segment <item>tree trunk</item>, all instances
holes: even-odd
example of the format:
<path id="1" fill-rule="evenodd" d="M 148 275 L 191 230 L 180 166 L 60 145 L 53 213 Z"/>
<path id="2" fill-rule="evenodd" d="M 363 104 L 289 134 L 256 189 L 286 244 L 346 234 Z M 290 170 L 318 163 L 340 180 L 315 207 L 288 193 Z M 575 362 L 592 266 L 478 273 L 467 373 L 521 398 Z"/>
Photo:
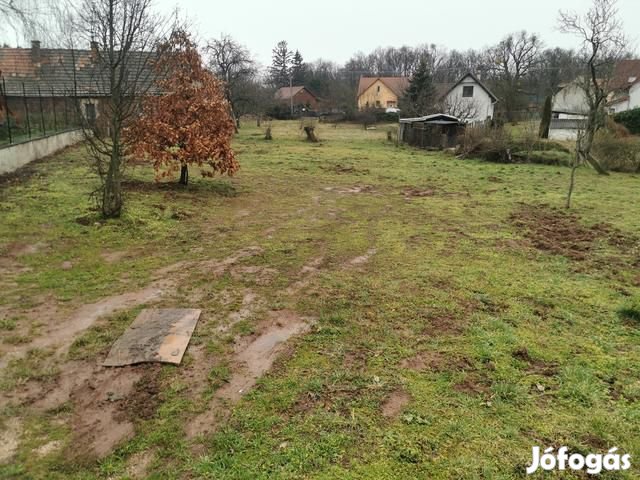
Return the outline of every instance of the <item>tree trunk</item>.
<path id="1" fill-rule="evenodd" d="M 311 142 L 315 143 L 319 142 L 314 132 L 315 128 L 310 126 L 304 127 L 304 129 L 307 136 L 307 140 Z"/>
<path id="2" fill-rule="evenodd" d="M 566 200 L 566 205 L 565 205 L 567 209 L 571 208 L 571 204 L 572 194 L 574 189 L 575 183 L 575 177 L 576 171 L 579 165 L 578 157 L 580 153 L 576 153 L 576 158 L 571 168 L 570 182 Z"/>
<path id="3" fill-rule="evenodd" d="M 114 146 L 108 170 L 103 188 L 102 197 L 102 214 L 104 218 L 116 218 L 120 216 L 123 204 L 121 188 L 120 167 L 120 162 L 119 153 L 116 146 Z"/>
<path id="4" fill-rule="evenodd" d="M 188 177 L 189 179 L 188 166 L 186 165 L 182 165 L 181 168 L 181 173 L 179 183 L 183 185 L 188 185 Z"/>
<path id="5" fill-rule="evenodd" d="M 257 127 L 260 127 L 261 125 L 261 115 L 257 115 Z"/>
<path id="6" fill-rule="evenodd" d="M 546 99 L 544 106 L 540 125 L 539 130 L 539 138 L 545 139 L 549 139 L 549 133 L 552 114 L 552 98 L 550 94 Z"/>

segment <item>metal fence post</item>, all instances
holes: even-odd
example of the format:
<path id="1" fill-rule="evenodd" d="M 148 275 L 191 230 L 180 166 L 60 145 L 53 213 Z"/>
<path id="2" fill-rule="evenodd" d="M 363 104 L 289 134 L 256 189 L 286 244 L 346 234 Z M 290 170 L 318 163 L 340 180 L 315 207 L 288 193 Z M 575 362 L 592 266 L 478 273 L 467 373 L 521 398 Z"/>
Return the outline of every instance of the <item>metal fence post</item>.
<path id="1" fill-rule="evenodd" d="M 66 90 L 63 97 L 64 99 L 64 117 L 65 129 L 68 129 L 69 127 L 68 116 L 68 106 Z"/>
<path id="2" fill-rule="evenodd" d="M 22 82 L 23 101 L 25 112 L 25 116 L 27 124 L 28 136 L 30 140 L 31 138 L 31 130 L 29 114 L 28 103 L 25 89 L 24 82 Z"/>
<path id="3" fill-rule="evenodd" d="M 55 101 L 54 89 L 51 86 L 51 98 L 52 106 L 54 121 L 54 132 L 57 132 L 57 119 Z"/>
<path id="4" fill-rule="evenodd" d="M 46 134 L 46 130 L 44 118 L 43 105 L 41 93 L 39 84 L 38 87 L 38 92 L 40 111 L 41 119 L 41 123 L 43 134 L 44 137 Z"/>
<path id="5" fill-rule="evenodd" d="M 7 97 L 6 84 L 4 77 L 2 79 L 2 91 L 4 102 L 5 111 L 5 115 L 7 126 L 8 135 L 10 144 L 13 143 L 11 125 L 9 114 L 8 101 Z"/>

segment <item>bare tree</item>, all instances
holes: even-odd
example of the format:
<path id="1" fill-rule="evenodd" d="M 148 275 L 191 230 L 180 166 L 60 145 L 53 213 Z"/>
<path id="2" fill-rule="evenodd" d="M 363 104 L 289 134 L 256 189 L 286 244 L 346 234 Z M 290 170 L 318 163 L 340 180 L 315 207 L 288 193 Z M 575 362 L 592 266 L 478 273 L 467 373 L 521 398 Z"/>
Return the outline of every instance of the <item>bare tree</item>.
<path id="1" fill-rule="evenodd" d="M 454 116 L 464 122 L 477 118 L 480 112 L 480 107 L 478 103 L 475 99 L 465 98 L 458 96 L 452 96 L 446 98 L 441 102 L 440 109 L 443 113 Z"/>
<path id="2" fill-rule="evenodd" d="M 594 0 L 590 9 L 584 14 L 573 12 L 560 12 L 559 21 L 561 32 L 577 35 L 582 40 L 582 52 L 584 56 L 585 75 L 578 79 L 578 83 L 584 92 L 588 109 L 584 131 L 578 135 L 576 143 L 576 153 L 572 167 L 569 191 L 567 196 L 566 207 L 570 208 L 575 179 L 575 171 L 583 162 L 588 162 L 601 174 L 607 173 L 591 153 L 596 131 L 604 125 L 604 107 L 610 90 L 609 83 L 615 63 L 625 54 L 627 43 L 618 14 L 615 0 Z"/>
<path id="3" fill-rule="evenodd" d="M 207 64 L 210 70 L 225 83 L 225 94 L 230 106 L 232 116 L 238 125 L 237 115 L 240 104 L 251 102 L 251 95 L 254 86 L 253 81 L 257 73 L 256 64 L 247 48 L 236 41 L 229 35 L 223 35 L 218 39 L 209 40 L 205 49 L 208 56 Z"/>
<path id="4" fill-rule="evenodd" d="M 12 31 L 24 40 L 46 40 L 50 43 L 53 41 L 58 30 L 55 21 L 57 12 L 65 8 L 69 0 L 0 0 L 0 34 L 7 34 Z"/>
<path id="5" fill-rule="evenodd" d="M 509 35 L 497 45 L 491 49 L 490 55 L 492 59 L 492 68 L 497 81 L 497 89 L 505 107 L 507 119 L 514 122 L 514 113 L 518 106 L 520 96 L 523 92 L 522 85 L 522 80 L 535 68 L 539 61 L 539 52 L 542 46 L 542 42 L 537 35 L 521 31 L 521 32 Z"/>
<path id="6" fill-rule="evenodd" d="M 154 88 L 156 78 L 163 74 L 155 69 L 160 52 L 155 48 L 168 31 L 168 20 L 151 12 L 151 0 L 84 0 L 78 7 L 75 17 L 79 36 L 92 42 L 92 61 L 94 65 L 91 82 L 92 88 L 103 95 L 95 121 L 89 116 L 84 116 L 83 128 L 91 159 L 102 183 L 95 196 L 104 218 L 119 217 L 123 209 L 122 178 L 127 148 L 123 135 L 124 130 L 139 112 L 141 99 Z"/>

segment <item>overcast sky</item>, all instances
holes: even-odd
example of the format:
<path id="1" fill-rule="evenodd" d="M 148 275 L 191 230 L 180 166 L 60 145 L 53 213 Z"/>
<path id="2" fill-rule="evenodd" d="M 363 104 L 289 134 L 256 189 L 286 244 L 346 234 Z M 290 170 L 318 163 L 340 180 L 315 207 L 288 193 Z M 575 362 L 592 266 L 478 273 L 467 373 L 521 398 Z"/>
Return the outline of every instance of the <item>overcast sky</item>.
<path id="1" fill-rule="evenodd" d="M 576 38 L 556 31 L 558 9 L 586 11 L 592 0 L 393 0 L 327 0 L 315 1 L 291 0 L 234 0 L 228 1 L 206 0 L 155 0 L 157 7 L 164 11 L 170 11 L 177 6 L 194 24 L 201 39 L 215 37 L 225 32 L 244 44 L 263 65 L 270 64 L 272 49 L 279 40 L 287 40 L 291 49 L 299 49 L 306 61 L 322 58 L 344 63 L 356 51 L 368 52 L 379 46 L 395 46 L 433 43 L 452 49 L 479 48 L 496 43 L 507 33 L 523 29 L 540 34 L 546 46 L 578 47 Z M 640 0 L 618 0 L 618 8 L 627 33 L 637 45 L 640 32 Z"/>

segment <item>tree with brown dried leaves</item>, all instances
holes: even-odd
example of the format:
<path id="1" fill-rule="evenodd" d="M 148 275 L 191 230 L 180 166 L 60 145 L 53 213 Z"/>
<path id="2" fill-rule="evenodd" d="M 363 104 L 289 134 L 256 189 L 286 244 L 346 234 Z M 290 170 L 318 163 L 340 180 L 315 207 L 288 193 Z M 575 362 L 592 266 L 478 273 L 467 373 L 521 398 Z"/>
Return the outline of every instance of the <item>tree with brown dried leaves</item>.
<path id="1" fill-rule="evenodd" d="M 131 154 L 139 158 L 149 159 L 153 164 L 157 179 L 171 177 L 180 169 L 180 184 L 188 184 L 188 165 L 197 165 L 205 177 L 211 177 L 216 173 L 232 175 L 240 168 L 230 144 L 235 130 L 222 82 L 203 67 L 201 57 L 194 42 L 185 31 L 177 30 L 162 48 L 158 70 L 168 74 L 159 83 L 163 95 L 148 97 L 144 100 L 141 115 L 125 133 L 132 143 Z"/>

